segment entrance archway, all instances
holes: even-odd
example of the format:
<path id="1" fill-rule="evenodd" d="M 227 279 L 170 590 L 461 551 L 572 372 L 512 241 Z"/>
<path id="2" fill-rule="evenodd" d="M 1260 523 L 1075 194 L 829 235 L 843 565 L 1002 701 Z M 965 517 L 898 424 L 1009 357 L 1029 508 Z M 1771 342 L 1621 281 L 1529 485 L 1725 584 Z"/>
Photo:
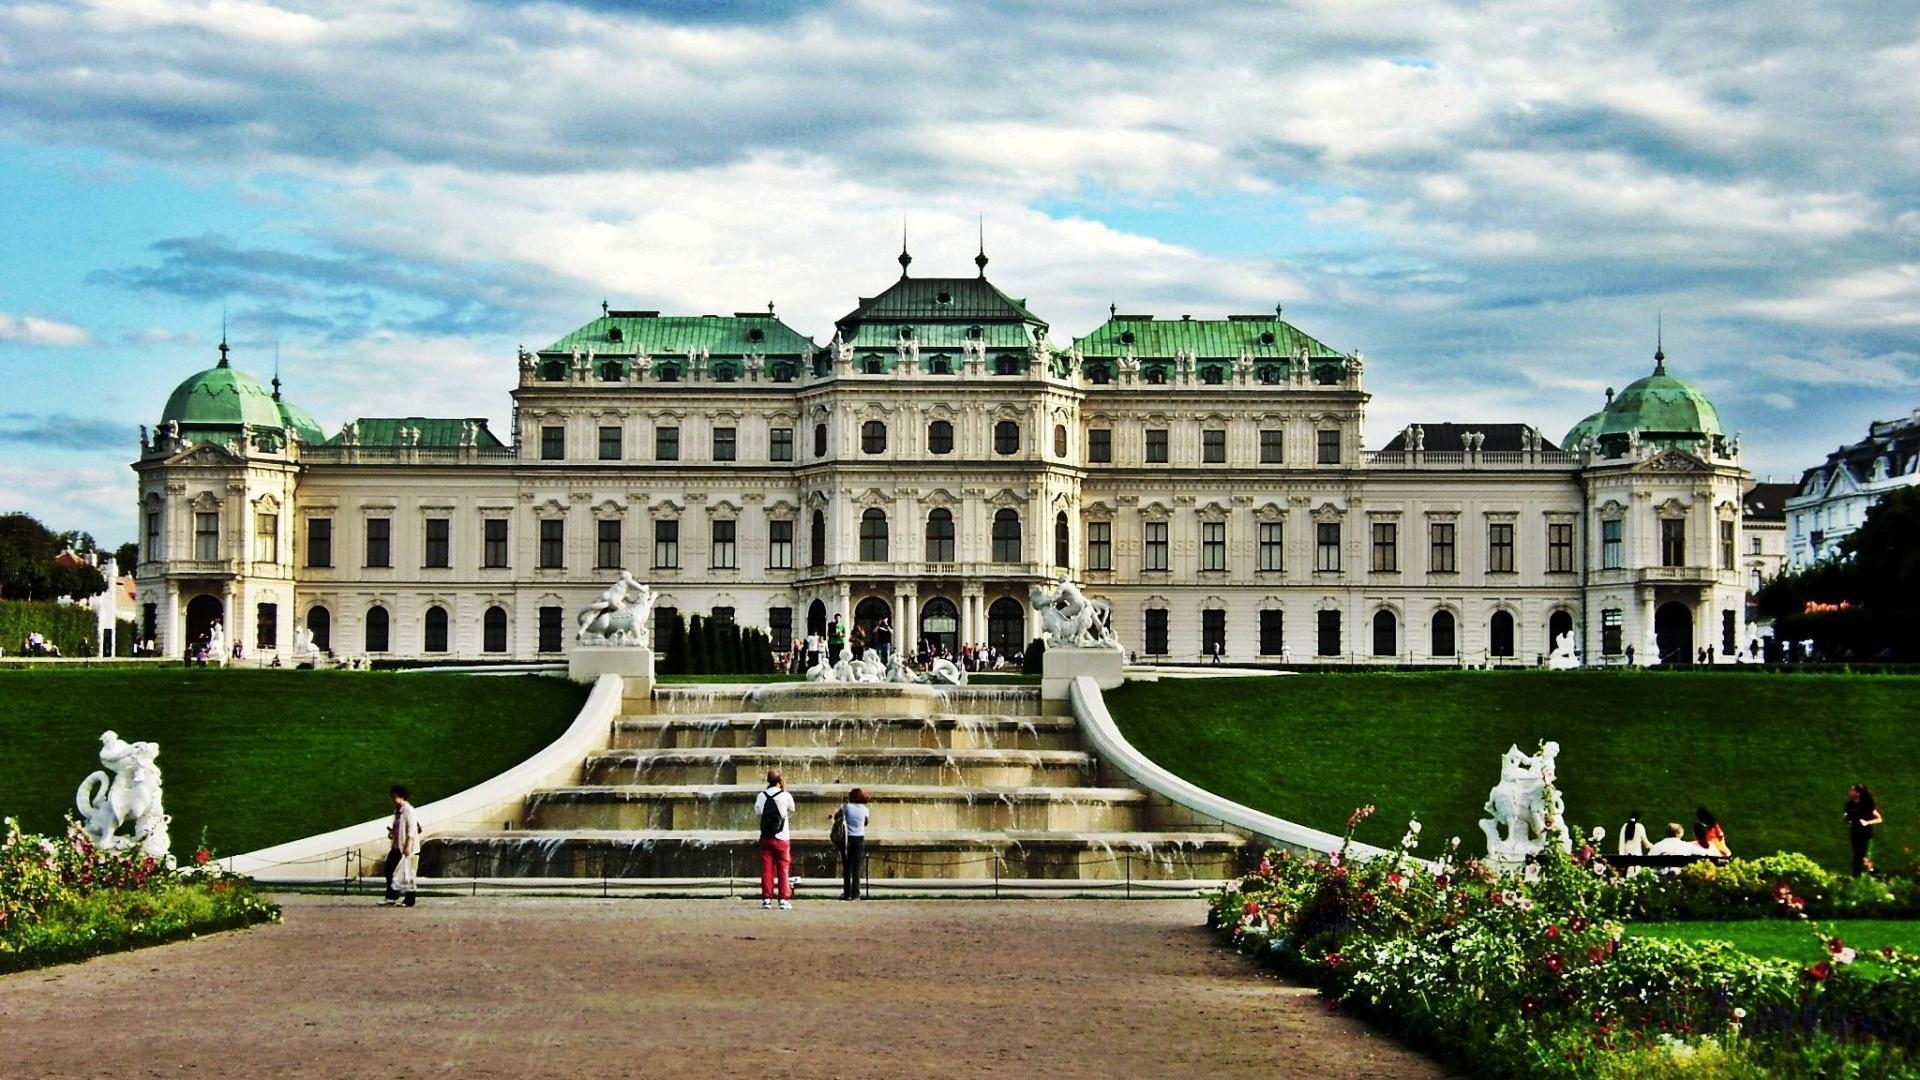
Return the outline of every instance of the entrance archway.
<path id="1" fill-rule="evenodd" d="M 213 622 L 223 619 L 223 605 L 219 597 L 203 594 L 190 599 L 186 608 L 186 639 L 183 654 L 207 641 Z M 229 629 L 229 641 L 232 636 Z"/>
<path id="2" fill-rule="evenodd" d="M 956 605 L 946 597 L 934 597 L 924 604 L 920 619 L 919 637 L 930 648 L 944 648 L 949 655 L 957 655 L 960 646 L 959 635 L 959 615 Z"/>
<path id="3" fill-rule="evenodd" d="M 314 649 L 321 653 L 331 652 L 330 623 L 330 610 L 323 606 L 316 606 L 308 611 L 306 625 L 312 637 Z"/>
<path id="4" fill-rule="evenodd" d="M 1026 644 L 1025 636 L 1025 608 L 1019 601 L 1010 597 L 1003 597 L 993 602 L 988 611 L 988 645 L 1004 655 L 1023 650 Z"/>
<path id="5" fill-rule="evenodd" d="M 1656 610 L 1654 620 L 1655 634 L 1661 661 L 1665 663 L 1688 664 L 1694 660 L 1693 612 L 1686 604 L 1676 601 L 1670 601 L 1659 606 Z"/>
<path id="6" fill-rule="evenodd" d="M 1563 610 L 1556 610 L 1550 615 L 1548 625 L 1548 643 L 1551 648 L 1558 648 L 1561 635 L 1573 632 L 1573 619 L 1570 612 Z"/>
<path id="7" fill-rule="evenodd" d="M 807 634 L 824 637 L 827 633 L 828 627 L 826 608 L 821 600 L 816 599 L 809 605 L 807 613 Z"/>
<path id="8" fill-rule="evenodd" d="M 860 629 L 862 638 L 870 648 L 875 646 L 874 632 L 877 625 L 882 619 L 891 620 L 891 606 L 884 600 L 877 596 L 868 596 L 857 603 L 852 624 Z"/>

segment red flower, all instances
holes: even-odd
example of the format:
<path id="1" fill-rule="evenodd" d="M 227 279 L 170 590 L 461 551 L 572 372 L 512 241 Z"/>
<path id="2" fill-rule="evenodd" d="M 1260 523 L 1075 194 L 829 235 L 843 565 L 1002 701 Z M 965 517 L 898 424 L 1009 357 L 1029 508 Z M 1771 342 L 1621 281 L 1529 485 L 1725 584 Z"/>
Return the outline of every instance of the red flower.
<path id="1" fill-rule="evenodd" d="M 1437 888 L 1444 891 L 1449 887 L 1450 881 L 1450 876 L 1444 873 L 1435 876 L 1435 884 Z"/>
<path id="2" fill-rule="evenodd" d="M 1520 1003 L 1520 1010 L 1523 1016 L 1531 1017 L 1537 1014 L 1539 1010 L 1539 1004 L 1537 999 L 1532 996 L 1525 996 Z"/>
<path id="3" fill-rule="evenodd" d="M 1562 934 L 1559 926 L 1555 924 L 1549 924 L 1544 931 L 1545 937 L 1549 940 L 1558 940 Z"/>
<path id="4" fill-rule="evenodd" d="M 1369 891 L 1361 895 L 1359 899 L 1359 905 L 1363 913 L 1372 914 L 1377 908 L 1377 900 Z"/>
<path id="5" fill-rule="evenodd" d="M 1582 916 L 1576 915 L 1569 920 L 1569 929 L 1576 933 L 1584 931 L 1589 924 L 1587 919 Z"/>
<path id="6" fill-rule="evenodd" d="M 1253 916 L 1258 914 L 1260 909 L 1259 904 L 1254 901 L 1249 901 L 1245 904 L 1243 913 L 1248 916 Z"/>
<path id="7" fill-rule="evenodd" d="M 1596 946 L 1588 948 L 1587 957 L 1589 963 L 1596 965 L 1604 962 L 1607 954 L 1605 949 Z"/>
<path id="8" fill-rule="evenodd" d="M 1831 973 L 1831 965 L 1824 960 L 1803 971 L 1803 978 L 1813 982 L 1824 982 Z"/>
<path id="9" fill-rule="evenodd" d="M 1496 890 L 1489 893 L 1487 898 L 1490 904 L 1497 906 L 1503 905 L 1504 900 L 1503 895 L 1500 891 Z"/>
<path id="10" fill-rule="evenodd" d="M 1327 954 L 1326 961 L 1329 967 L 1336 968 L 1342 963 L 1342 956 L 1337 952 Z"/>
<path id="11" fill-rule="evenodd" d="M 1553 973 L 1557 975 L 1562 971 L 1565 965 L 1561 954 L 1557 952 L 1548 952 L 1543 959 L 1545 966 Z"/>
<path id="12" fill-rule="evenodd" d="M 197 865 L 206 865 L 211 859 L 211 853 L 207 850 L 203 848 L 196 851 L 195 856 L 195 861 Z"/>

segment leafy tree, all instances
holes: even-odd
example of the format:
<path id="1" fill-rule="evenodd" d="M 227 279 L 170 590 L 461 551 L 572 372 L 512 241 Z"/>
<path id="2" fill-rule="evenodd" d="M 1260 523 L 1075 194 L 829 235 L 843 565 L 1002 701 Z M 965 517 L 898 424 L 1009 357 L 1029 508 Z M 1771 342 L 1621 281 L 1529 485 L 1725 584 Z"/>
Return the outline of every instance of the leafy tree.
<path id="1" fill-rule="evenodd" d="M 1774 619 L 1777 635 L 1784 640 L 1815 640 L 1816 654 L 1833 659 L 1920 659 L 1920 488 L 1910 487 L 1891 493 L 1870 509 L 1863 524 L 1840 543 L 1840 555 L 1796 572 L 1785 573 L 1765 583 L 1755 598 L 1759 610 Z"/>
<path id="2" fill-rule="evenodd" d="M 709 635 L 705 621 L 700 615 L 694 614 L 688 624 L 686 631 L 687 648 L 686 673 L 693 674 L 710 674 Z"/>
<path id="3" fill-rule="evenodd" d="M 120 545 L 115 551 L 114 555 L 117 567 L 120 573 L 130 575 L 134 573 L 139 561 L 139 552 L 138 545 L 132 541 Z"/>

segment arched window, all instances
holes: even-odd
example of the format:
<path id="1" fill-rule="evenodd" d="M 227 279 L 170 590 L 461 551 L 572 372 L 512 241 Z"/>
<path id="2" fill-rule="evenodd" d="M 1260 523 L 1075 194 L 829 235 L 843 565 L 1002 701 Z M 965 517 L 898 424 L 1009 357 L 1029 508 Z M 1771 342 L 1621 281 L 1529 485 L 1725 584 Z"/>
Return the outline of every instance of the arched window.
<path id="1" fill-rule="evenodd" d="M 423 650 L 429 653 L 444 653 L 448 651 L 448 616 L 446 610 L 437 604 L 428 608 L 424 617 Z"/>
<path id="2" fill-rule="evenodd" d="M 1070 563 L 1070 528 L 1067 514 L 1064 511 L 1057 513 L 1054 528 L 1054 564 L 1059 567 L 1068 567 Z"/>
<path id="3" fill-rule="evenodd" d="M 822 601 L 815 599 L 810 603 L 807 613 L 807 634 L 825 636 L 828 631 L 827 615 L 825 606 Z"/>
<path id="4" fill-rule="evenodd" d="M 1572 633 L 1573 629 L 1573 619 L 1570 612 L 1563 610 L 1556 610 L 1549 616 L 1548 631 L 1548 642 L 1551 648 L 1558 648 L 1560 635 Z"/>
<path id="5" fill-rule="evenodd" d="M 729 383 L 736 381 L 738 371 L 734 364 L 727 362 L 715 361 L 711 369 L 714 382 Z"/>
<path id="6" fill-rule="evenodd" d="M 822 567 L 826 565 L 827 546 L 826 535 L 826 525 L 823 512 L 816 509 L 812 515 L 809 542 L 810 567 Z"/>
<path id="7" fill-rule="evenodd" d="M 1281 380 L 1281 370 L 1279 366 L 1270 364 L 1261 367 L 1259 372 L 1261 383 L 1265 385 L 1277 385 Z"/>
<path id="8" fill-rule="evenodd" d="M 928 426 L 928 449 L 931 454 L 941 455 L 951 453 L 953 449 L 953 426 L 948 420 L 934 420 Z"/>
<path id="9" fill-rule="evenodd" d="M 1068 434 L 1064 425 L 1055 425 L 1053 437 L 1054 449 L 1054 455 L 1059 458 L 1065 458 L 1068 453 Z"/>
<path id="10" fill-rule="evenodd" d="M 994 431 L 995 452 L 1004 455 L 1016 454 L 1020 448 L 1020 429 L 1018 423 L 1010 420 L 1004 420 L 996 423 Z"/>
<path id="11" fill-rule="evenodd" d="M 860 527 L 860 560 L 867 562 L 883 562 L 888 560 L 888 528 L 885 512 L 877 508 L 869 508 L 863 512 Z"/>
<path id="12" fill-rule="evenodd" d="M 1025 635 L 1025 609 L 1019 601 L 1010 597 L 1003 597 L 994 601 L 988 610 L 988 644 L 1004 655 L 1023 650 L 1026 644 Z"/>
<path id="13" fill-rule="evenodd" d="M 1221 385 L 1224 380 L 1224 369 L 1217 365 L 1209 365 L 1201 369 L 1201 382 L 1208 385 Z"/>
<path id="14" fill-rule="evenodd" d="M 1382 609 L 1373 616 L 1373 655 L 1377 657 L 1392 657 L 1398 655 L 1397 628 L 1397 619 L 1391 610 Z"/>
<path id="15" fill-rule="evenodd" d="M 1431 638 L 1431 654 L 1436 657 L 1448 657 L 1456 655 L 1456 626 L 1454 617 L 1450 612 L 1443 610 L 1435 613 L 1432 623 Z"/>
<path id="16" fill-rule="evenodd" d="M 813 447 L 813 455 L 817 458 L 824 458 L 827 454 L 827 426 L 823 422 L 814 426 Z"/>
<path id="17" fill-rule="evenodd" d="M 609 382 L 620 381 L 624 376 L 622 365 L 616 361 L 609 361 L 602 364 L 600 373 L 602 381 Z"/>
<path id="18" fill-rule="evenodd" d="M 364 652 L 385 652 L 389 650 L 389 615 L 385 608 L 376 606 L 368 610 L 365 623 Z"/>
<path id="19" fill-rule="evenodd" d="M 1105 364 L 1091 364 L 1086 367 L 1086 372 L 1090 383 L 1097 385 L 1105 385 L 1111 382 L 1111 369 Z"/>
<path id="20" fill-rule="evenodd" d="M 331 652 L 331 621 L 329 609 L 323 606 L 316 606 L 307 613 L 306 626 L 312 638 L 313 647 L 320 652 Z"/>
<path id="21" fill-rule="evenodd" d="M 868 454 L 877 454 L 884 453 L 887 447 L 887 433 L 885 424 L 877 420 L 870 420 L 863 423 L 861 428 L 862 452 Z"/>
<path id="22" fill-rule="evenodd" d="M 777 362 L 770 366 L 771 380 L 776 383 L 787 383 L 793 381 L 795 374 L 795 368 L 793 364 L 785 362 Z"/>
<path id="23" fill-rule="evenodd" d="M 507 651 L 508 641 L 508 620 L 507 613 L 503 607 L 494 604 L 485 611 L 483 618 L 483 651 L 489 653 L 503 653 Z"/>
<path id="24" fill-rule="evenodd" d="M 992 525 L 992 561 L 999 563 L 1016 563 L 1021 561 L 1021 532 L 1019 514 L 1011 508 L 1002 508 L 995 513 Z"/>
<path id="25" fill-rule="evenodd" d="M 935 508 L 929 513 L 926 525 L 925 546 L 925 560 L 934 563 L 946 563 L 955 561 L 955 526 L 951 511 L 945 508 Z"/>
<path id="26" fill-rule="evenodd" d="M 1515 655 L 1514 622 L 1513 616 L 1508 611 L 1496 610 L 1491 617 L 1489 625 L 1489 654 L 1494 657 L 1511 657 Z"/>
<path id="27" fill-rule="evenodd" d="M 658 381 L 671 383 L 681 381 L 681 369 L 679 365 L 671 363 L 664 363 L 660 365 L 656 377 Z"/>

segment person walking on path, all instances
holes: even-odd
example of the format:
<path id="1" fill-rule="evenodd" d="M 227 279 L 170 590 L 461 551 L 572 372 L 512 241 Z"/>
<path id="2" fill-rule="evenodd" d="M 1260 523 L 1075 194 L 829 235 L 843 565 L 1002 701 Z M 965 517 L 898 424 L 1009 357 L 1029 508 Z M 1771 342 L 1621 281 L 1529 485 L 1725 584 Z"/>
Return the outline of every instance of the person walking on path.
<path id="1" fill-rule="evenodd" d="M 420 828 L 415 819 L 408 789 L 403 785 L 396 784 L 389 788 L 395 811 L 389 828 L 390 849 L 385 864 L 386 887 L 382 904 L 389 906 L 402 902 L 407 907 L 415 906 L 417 889 L 413 859 L 418 855 Z"/>
<path id="2" fill-rule="evenodd" d="M 760 821 L 759 851 L 761 856 L 762 909 L 772 909 L 776 901 L 782 910 L 790 909 L 793 892 L 791 877 L 790 821 L 794 810 L 794 799 L 786 790 L 781 771 L 771 768 L 766 775 L 766 788 L 757 795 L 754 810 Z"/>
<path id="3" fill-rule="evenodd" d="M 1870 855 L 1871 842 L 1874 827 L 1884 822 L 1872 793 L 1863 785 L 1853 785 L 1850 789 L 1844 812 L 1849 828 L 1852 852 L 1852 875 L 1856 877 L 1873 872 L 1874 868 Z"/>
<path id="4" fill-rule="evenodd" d="M 850 792 L 845 804 L 834 813 L 835 829 L 843 838 L 842 868 L 843 884 L 842 900 L 860 900 L 860 886 L 865 856 L 866 833 L 870 817 L 869 797 L 862 788 L 856 787 Z"/>

